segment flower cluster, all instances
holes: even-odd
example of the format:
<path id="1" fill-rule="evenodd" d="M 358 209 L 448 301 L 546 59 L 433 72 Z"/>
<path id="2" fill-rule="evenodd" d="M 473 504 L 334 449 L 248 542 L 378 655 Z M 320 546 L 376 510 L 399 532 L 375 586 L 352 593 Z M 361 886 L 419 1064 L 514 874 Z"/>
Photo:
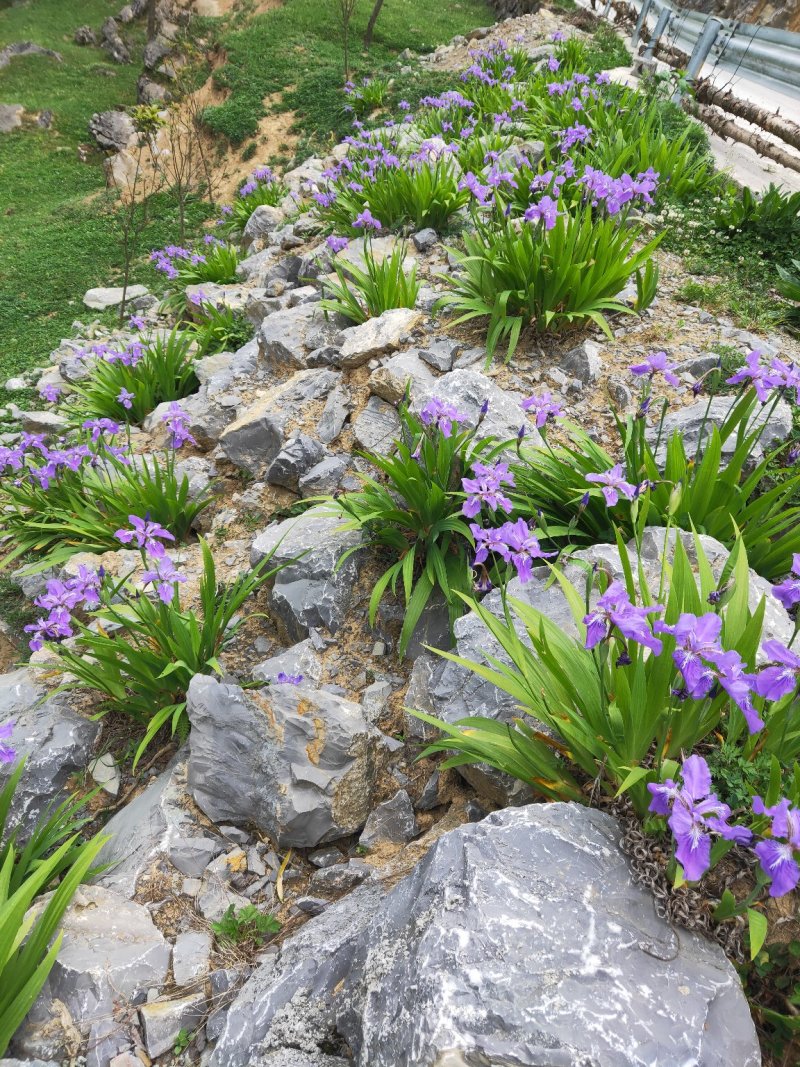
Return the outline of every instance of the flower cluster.
<path id="1" fill-rule="evenodd" d="M 565 412 L 549 391 L 545 391 L 539 395 L 534 395 L 522 401 L 521 405 L 524 411 L 535 414 L 535 425 L 540 431 L 551 421 L 564 417 Z"/>
<path id="2" fill-rule="evenodd" d="M 800 366 L 794 363 L 786 363 L 774 356 L 767 365 L 762 363 L 762 354 L 760 350 L 752 350 L 745 358 L 745 364 L 726 380 L 728 384 L 740 384 L 748 381 L 753 387 L 760 402 L 765 403 L 771 398 L 774 390 L 795 390 L 795 402 L 800 405 Z"/>
<path id="3" fill-rule="evenodd" d="M 170 280 L 178 279 L 180 272 L 178 264 L 183 261 L 194 266 L 206 262 L 205 255 L 177 245 L 167 245 L 165 248 L 151 252 L 150 261 L 154 263 L 155 269 L 164 274 Z"/>
<path id="4" fill-rule="evenodd" d="M 586 627 L 586 638 L 585 647 L 590 650 L 608 639 L 616 629 L 624 639 L 631 640 L 648 648 L 658 656 L 661 652 L 664 644 L 652 633 L 647 616 L 664 612 L 664 605 L 653 605 L 646 607 L 640 607 L 631 603 L 624 585 L 619 581 L 613 581 L 597 602 L 596 607 L 583 618 L 583 622 Z"/>
<path id="5" fill-rule="evenodd" d="M 469 526 L 475 541 L 476 551 L 474 559 L 475 565 L 483 564 L 492 552 L 515 567 L 519 580 L 524 583 L 532 579 L 533 561 L 551 557 L 557 553 L 543 551 L 533 528 L 521 517 L 515 522 L 507 522 L 498 528 L 483 529 L 475 523 Z"/>
<path id="6" fill-rule="evenodd" d="M 34 604 L 48 612 L 47 616 L 40 617 L 37 622 L 24 627 L 25 632 L 32 635 L 28 645 L 32 651 L 40 650 L 46 640 L 57 641 L 73 636 L 73 627 L 72 612 L 80 608 L 86 610 L 99 606 L 102 573 L 91 570 L 84 565 L 80 565 L 78 575 L 64 581 L 53 579 L 46 581 L 46 592 L 35 599 Z"/>
<path id="7" fill-rule="evenodd" d="M 648 356 L 643 362 L 631 366 L 630 371 L 636 377 L 646 377 L 651 380 L 658 375 L 662 376 L 667 383 L 674 387 L 678 387 L 680 383 L 675 373 L 675 367 L 668 362 L 667 352 L 659 351 Z"/>
<path id="8" fill-rule="evenodd" d="M 190 416 L 184 411 L 176 401 L 172 401 L 161 420 L 170 434 L 169 443 L 173 449 L 177 449 L 188 443 L 196 446 L 196 440 L 189 431 Z"/>
<path id="9" fill-rule="evenodd" d="M 472 468 L 473 478 L 462 478 L 462 486 L 467 497 L 462 510 L 467 517 L 474 518 L 485 504 L 493 513 L 499 509 L 506 512 L 512 512 L 512 503 L 502 492 L 502 485 L 514 486 L 515 482 L 507 463 L 499 462 L 490 467 L 480 463 L 474 463 Z"/>
<path id="10" fill-rule="evenodd" d="M 153 585 L 160 600 L 166 604 L 171 603 L 176 591 L 177 583 L 182 583 L 187 580 L 175 567 L 174 562 L 167 554 L 164 541 L 174 542 L 174 536 L 161 525 L 150 520 L 148 516 L 142 517 L 129 515 L 130 528 L 117 529 L 115 536 L 123 544 L 134 544 L 141 551 L 143 560 L 148 564 L 141 577 L 141 583 L 144 588 Z"/>
<path id="11" fill-rule="evenodd" d="M 435 397 L 425 404 L 420 414 L 421 421 L 427 426 L 435 425 L 445 438 L 449 438 L 453 431 L 454 424 L 464 423 L 468 420 L 468 416 L 459 412 L 455 406 Z"/>

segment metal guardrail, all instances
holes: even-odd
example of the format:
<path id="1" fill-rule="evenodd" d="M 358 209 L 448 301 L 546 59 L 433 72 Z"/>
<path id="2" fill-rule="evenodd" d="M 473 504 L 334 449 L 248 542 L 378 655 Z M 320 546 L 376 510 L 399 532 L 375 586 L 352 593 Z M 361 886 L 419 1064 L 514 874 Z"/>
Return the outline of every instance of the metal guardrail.
<path id="1" fill-rule="evenodd" d="M 657 26 L 661 31 L 661 40 L 676 47 L 689 55 L 693 54 L 699 38 L 711 29 L 709 23 L 717 23 L 718 29 L 706 61 L 728 74 L 739 74 L 800 100 L 800 33 L 736 21 L 697 11 L 678 7 L 666 0 L 629 0 L 639 15 L 639 23 L 646 23 L 650 32 Z M 639 42 L 634 33 L 634 44 Z"/>

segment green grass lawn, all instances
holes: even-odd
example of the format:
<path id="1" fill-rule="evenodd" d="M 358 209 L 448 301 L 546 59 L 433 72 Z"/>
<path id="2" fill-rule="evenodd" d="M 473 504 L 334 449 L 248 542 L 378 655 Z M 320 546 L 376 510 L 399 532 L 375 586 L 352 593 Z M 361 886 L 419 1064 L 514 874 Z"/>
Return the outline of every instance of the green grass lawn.
<path id="1" fill-rule="evenodd" d="M 123 260 L 109 224 L 102 153 L 92 146 L 86 163 L 78 158 L 78 146 L 92 144 L 86 125 L 94 112 L 135 103 L 139 63 L 119 67 L 100 48 L 75 46 L 72 37 L 77 26 L 85 23 L 98 30 L 104 18 L 120 9 L 120 0 L 32 0 L 11 6 L 0 0 L 0 45 L 29 40 L 62 53 L 63 64 L 41 55 L 14 59 L 0 74 L 0 102 L 23 104 L 27 111 L 51 110 L 55 118 L 49 131 L 30 125 L 0 137 L 0 187 L 3 191 L 0 235 L 0 382 L 28 367 L 43 363 L 76 318 L 91 318 L 80 299 L 87 287 L 116 283 Z M 230 99 L 211 116 L 215 128 L 234 142 L 248 136 L 264 113 L 263 97 L 288 88 L 285 105 L 297 109 L 302 130 L 315 143 L 346 131 L 350 120 L 342 111 L 341 47 L 332 0 L 288 0 L 283 8 L 249 19 L 246 9 L 227 27 L 202 19 L 201 30 L 221 36 L 229 61 L 219 74 L 231 91 Z M 385 66 L 405 47 L 423 51 L 477 25 L 494 20 L 483 0 L 443 4 L 437 0 L 386 0 L 368 57 L 359 50 L 372 0 L 360 0 L 353 28 L 353 58 L 360 75 Z M 144 246 L 156 247 L 175 239 L 178 215 L 165 198 L 159 199 Z M 141 22 L 121 28 L 136 57 L 143 42 Z M 132 280 L 151 282 L 153 273 L 142 258 Z M 195 204 L 193 220 L 198 225 L 209 209 Z"/>
<path id="2" fill-rule="evenodd" d="M 240 29 L 234 23 L 221 38 L 228 62 L 215 73 L 216 83 L 231 90 L 227 101 L 207 113 L 209 124 L 236 144 L 255 134 L 259 119 L 265 115 L 264 97 L 285 90 L 283 105 L 297 112 L 299 129 L 310 139 L 336 141 L 350 129 L 351 117 L 342 112 L 342 89 L 343 81 L 341 27 L 334 0 L 287 0 L 284 6 L 257 16 Z M 386 0 L 378 20 L 369 53 L 362 51 L 362 36 L 372 7 L 372 0 L 359 0 L 351 27 L 351 64 L 355 79 L 386 67 L 406 48 L 425 53 L 456 35 L 496 20 L 485 0 Z"/>

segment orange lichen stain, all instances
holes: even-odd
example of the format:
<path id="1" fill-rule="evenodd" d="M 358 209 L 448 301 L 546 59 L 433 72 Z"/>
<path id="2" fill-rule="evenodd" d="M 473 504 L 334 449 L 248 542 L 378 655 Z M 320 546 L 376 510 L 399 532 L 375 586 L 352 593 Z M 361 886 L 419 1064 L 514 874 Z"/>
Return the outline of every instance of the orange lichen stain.
<path id="1" fill-rule="evenodd" d="M 309 761 L 316 765 L 319 763 L 320 756 L 325 744 L 325 724 L 323 718 L 314 716 L 315 737 L 305 746 Z"/>

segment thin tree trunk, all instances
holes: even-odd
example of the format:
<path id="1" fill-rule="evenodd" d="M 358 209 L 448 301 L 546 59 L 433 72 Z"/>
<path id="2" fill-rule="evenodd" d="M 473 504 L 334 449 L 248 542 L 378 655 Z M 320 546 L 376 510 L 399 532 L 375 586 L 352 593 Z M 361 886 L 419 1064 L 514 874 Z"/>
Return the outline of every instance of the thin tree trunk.
<path id="1" fill-rule="evenodd" d="M 374 28 L 383 5 L 384 0 L 375 0 L 374 4 L 366 29 L 363 42 L 365 50 L 371 46 Z"/>
<path id="2" fill-rule="evenodd" d="M 719 135 L 747 145 L 761 155 L 771 159 L 785 167 L 800 172 L 800 157 L 790 154 L 783 149 L 754 132 L 742 128 L 719 112 L 708 106 L 687 101 L 685 105 L 686 110 L 695 115 Z"/>
<path id="3" fill-rule="evenodd" d="M 156 37 L 156 0 L 148 0 L 147 17 L 147 28 L 146 33 L 148 42 Z"/>

